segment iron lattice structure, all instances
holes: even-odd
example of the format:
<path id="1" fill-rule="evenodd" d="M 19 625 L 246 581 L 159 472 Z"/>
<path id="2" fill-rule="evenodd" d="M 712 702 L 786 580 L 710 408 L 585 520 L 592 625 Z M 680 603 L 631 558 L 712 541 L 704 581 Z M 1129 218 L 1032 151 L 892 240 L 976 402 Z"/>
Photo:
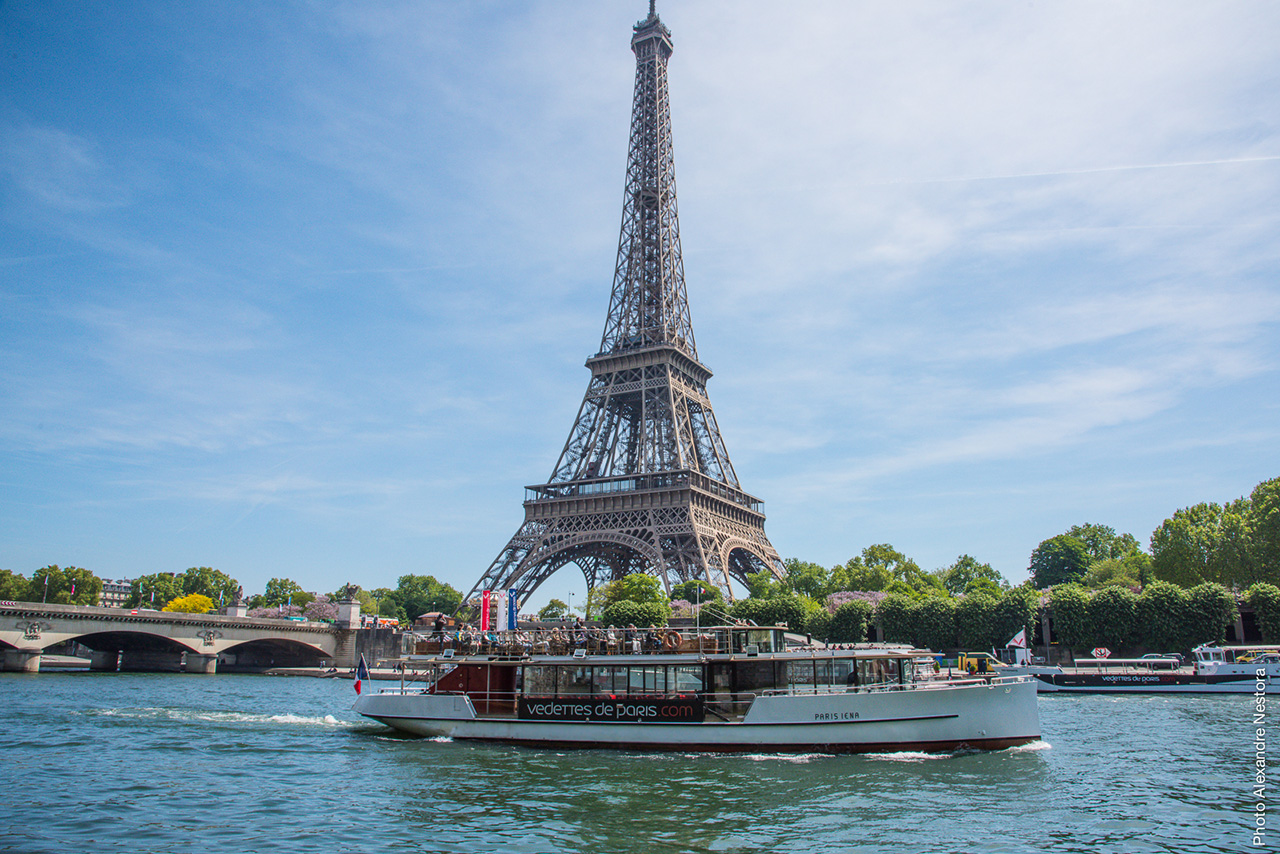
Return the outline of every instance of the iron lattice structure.
<path id="1" fill-rule="evenodd" d="M 673 585 L 691 579 L 705 579 L 731 595 L 730 578 L 744 584 L 748 574 L 767 569 L 782 578 L 786 570 L 765 534 L 759 500 L 742 490 L 722 438 L 705 386 L 712 374 L 698 359 L 689 313 L 680 244 L 666 64 L 674 49 L 670 35 L 651 5 L 648 18 L 636 24 L 631 44 L 637 64 L 621 230 L 611 300 L 599 352 L 585 362 L 593 374 L 572 430 L 547 483 L 526 488 L 525 521 L 467 597 L 485 589 L 517 589 L 522 600 L 563 566 L 574 562 L 583 572 L 589 588 L 639 571 L 660 577 L 668 593 Z"/>

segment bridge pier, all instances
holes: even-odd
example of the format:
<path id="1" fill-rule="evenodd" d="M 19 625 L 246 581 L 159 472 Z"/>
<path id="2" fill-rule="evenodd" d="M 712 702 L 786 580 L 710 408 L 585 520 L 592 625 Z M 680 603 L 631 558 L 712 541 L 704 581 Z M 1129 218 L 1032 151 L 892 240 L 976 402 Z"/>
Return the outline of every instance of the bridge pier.
<path id="1" fill-rule="evenodd" d="M 182 672 L 182 651 L 128 650 L 123 650 L 120 657 L 119 671 L 124 672 Z"/>
<path id="2" fill-rule="evenodd" d="M 218 657 L 217 655 L 205 655 L 189 652 L 185 653 L 185 661 L 183 667 L 184 672 L 191 673 L 212 674 L 216 674 Z"/>
<path id="3" fill-rule="evenodd" d="M 108 650 L 106 651 L 94 650 L 91 655 L 90 662 L 90 671 L 116 672 L 119 667 L 120 650 Z"/>
<path id="4" fill-rule="evenodd" d="M 5 650 L 3 658 L 3 672 L 21 672 L 36 673 L 40 672 L 41 650 L 18 650 Z"/>

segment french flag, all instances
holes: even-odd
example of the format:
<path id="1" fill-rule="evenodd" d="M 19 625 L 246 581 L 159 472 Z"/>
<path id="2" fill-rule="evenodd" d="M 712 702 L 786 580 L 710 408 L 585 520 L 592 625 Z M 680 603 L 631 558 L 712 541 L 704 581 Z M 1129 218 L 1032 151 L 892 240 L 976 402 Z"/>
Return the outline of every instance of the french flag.
<path id="1" fill-rule="evenodd" d="M 364 656 L 362 653 L 356 669 L 354 685 L 355 692 L 359 695 L 362 689 L 362 682 L 369 679 L 369 673 Z"/>

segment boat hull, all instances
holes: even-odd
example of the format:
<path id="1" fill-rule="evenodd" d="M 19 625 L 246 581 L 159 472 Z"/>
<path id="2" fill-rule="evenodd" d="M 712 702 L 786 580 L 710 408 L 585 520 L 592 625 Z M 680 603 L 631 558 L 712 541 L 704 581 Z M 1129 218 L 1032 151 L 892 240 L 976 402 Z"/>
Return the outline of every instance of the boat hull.
<path id="1" fill-rule="evenodd" d="M 1042 693 L 1138 693 L 1171 694 L 1195 693 L 1200 694 L 1256 694 L 1260 684 L 1264 694 L 1280 694 L 1280 679 L 1265 678 L 1259 681 L 1252 676 L 1211 676 L 1202 674 L 1170 673 L 1117 674 L 1113 673 L 1062 673 L 1037 675 Z"/>
<path id="2" fill-rule="evenodd" d="M 1024 680 L 1009 683 L 925 686 L 905 690 L 766 696 L 757 698 L 742 721 L 683 723 L 583 720 L 527 720 L 510 717 L 477 716 L 467 696 L 393 692 L 362 696 L 354 707 L 357 712 L 412 735 L 563 748 L 599 748 L 707 752 L 842 753 L 904 751 L 946 752 L 961 749 L 1003 749 L 1040 739 L 1035 682 Z"/>

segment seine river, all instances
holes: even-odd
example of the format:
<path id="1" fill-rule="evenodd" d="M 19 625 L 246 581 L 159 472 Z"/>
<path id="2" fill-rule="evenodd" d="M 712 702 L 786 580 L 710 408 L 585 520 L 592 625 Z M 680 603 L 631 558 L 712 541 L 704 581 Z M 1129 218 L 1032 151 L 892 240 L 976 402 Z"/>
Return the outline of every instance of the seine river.
<path id="1" fill-rule="evenodd" d="M 606 751 L 561 752 L 400 738 L 348 712 L 354 694 L 349 681 L 228 675 L 47 673 L 0 675 L 0 852 L 370 852 L 374 851 L 509 852 L 1219 852 L 1280 849 L 1280 798 L 1268 787 L 1265 816 L 1276 831 L 1254 848 L 1254 731 L 1252 697 L 1040 697 L 1044 743 L 992 754 L 855 756 L 653 755 Z M 1280 752 L 1280 722 L 1271 747 Z"/>

